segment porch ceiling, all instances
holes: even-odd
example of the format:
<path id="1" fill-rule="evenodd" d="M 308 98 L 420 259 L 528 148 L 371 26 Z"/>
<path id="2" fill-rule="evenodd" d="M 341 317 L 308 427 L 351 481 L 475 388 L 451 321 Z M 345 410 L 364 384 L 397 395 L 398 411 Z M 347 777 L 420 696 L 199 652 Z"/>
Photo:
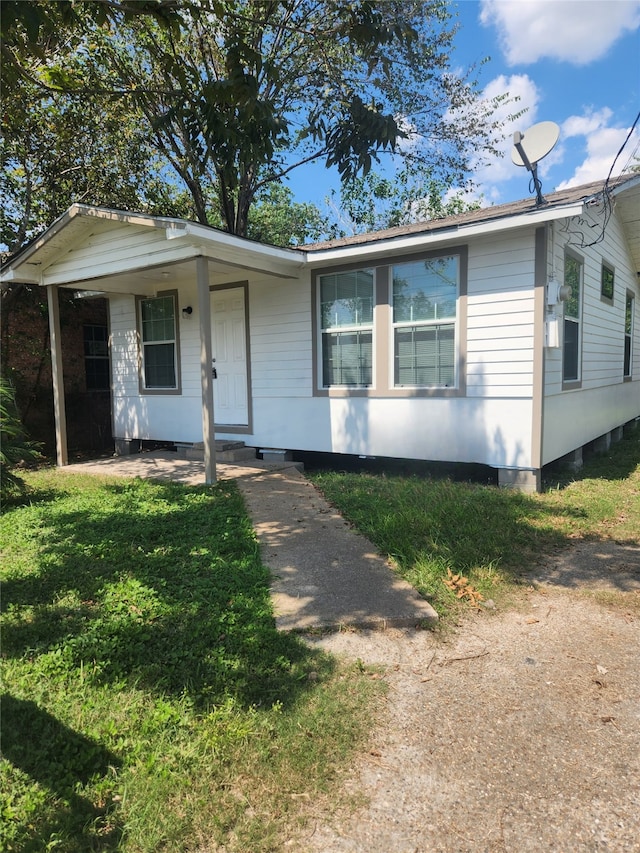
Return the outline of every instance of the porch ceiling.
<path id="1" fill-rule="evenodd" d="M 633 185 L 625 187 L 625 190 L 618 195 L 615 200 L 616 209 L 622 220 L 636 271 L 640 276 L 640 180 Z"/>
<path id="2" fill-rule="evenodd" d="M 184 282 L 196 280 L 196 258 L 183 261 L 152 266 L 142 269 L 89 279 L 80 282 L 76 281 L 61 285 L 61 287 L 108 294 L 130 294 L 144 296 L 153 295 L 159 291 L 171 289 Z M 210 284 L 224 283 L 246 277 L 247 270 L 233 265 L 209 260 L 209 278 Z"/>

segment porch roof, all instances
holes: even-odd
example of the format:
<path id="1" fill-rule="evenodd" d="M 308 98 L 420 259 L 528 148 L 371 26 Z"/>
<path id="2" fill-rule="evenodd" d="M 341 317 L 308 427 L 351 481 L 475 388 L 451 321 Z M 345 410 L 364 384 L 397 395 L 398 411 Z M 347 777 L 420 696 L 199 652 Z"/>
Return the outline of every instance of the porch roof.
<path id="1" fill-rule="evenodd" d="M 636 268 L 640 272 L 640 175 L 624 175 L 607 182 L 600 181 L 547 194 L 544 205 L 537 205 L 532 198 L 472 211 L 438 220 L 416 223 L 297 248 L 280 248 L 242 238 L 214 228 L 176 218 L 134 213 L 76 203 L 43 233 L 20 251 L 2 267 L 0 281 L 42 285 L 54 285 L 101 292 L 152 293 L 163 285 L 170 274 L 180 272 L 180 267 L 192 267 L 196 257 L 207 257 L 212 279 L 228 280 L 230 276 L 251 272 L 282 278 L 297 278 L 302 270 L 349 261 L 365 261 L 382 257 L 388 252 L 409 252 L 424 247 L 445 245 L 490 233 L 539 224 L 577 215 L 588 215 L 590 210 L 604 214 L 605 222 L 614 205 L 622 222 Z M 73 250 L 88 243 L 91 239 L 121 226 L 146 233 L 136 254 L 115 250 L 107 256 L 85 258 L 83 263 L 72 264 Z"/>
<path id="2" fill-rule="evenodd" d="M 81 288 L 102 292 L 148 293 L 165 283 L 169 270 L 178 271 L 180 267 L 191 266 L 197 257 L 206 257 L 210 262 L 212 275 L 230 276 L 249 271 L 281 278 L 295 278 L 305 262 L 305 253 L 294 249 L 284 249 L 259 243 L 206 226 L 177 218 L 153 216 L 79 204 L 74 204 L 42 234 L 21 250 L 3 267 L 0 280 L 6 282 Z M 136 252 L 116 251 L 106 255 L 99 255 L 75 264 L 65 262 L 77 248 L 87 244 L 92 239 L 120 226 L 129 226 L 133 230 L 149 229 Z"/>

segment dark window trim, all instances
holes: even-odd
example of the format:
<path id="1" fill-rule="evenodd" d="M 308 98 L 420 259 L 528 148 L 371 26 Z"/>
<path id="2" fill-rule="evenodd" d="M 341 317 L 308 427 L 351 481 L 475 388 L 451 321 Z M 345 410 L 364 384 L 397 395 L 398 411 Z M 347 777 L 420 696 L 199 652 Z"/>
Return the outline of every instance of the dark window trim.
<path id="1" fill-rule="evenodd" d="M 161 291 L 149 296 L 136 296 L 135 301 L 138 361 L 139 395 L 144 396 L 182 396 L 181 367 L 180 344 L 180 330 L 178 317 L 179 311 L 179 296 L 177 288 L 171 290 Z M 146 389 L 144 382 L 144 356 L 142 332 L 141 304 L 144 300 L 173 296 L 174 307 L 175 352 L 176 372 L 176 388 Z"/>
<path id="2" fill-rule="evenodd" d="M 626 289 L 625 296 L 623 340 L 623 382 L 629 382 L 633 381 L 634 338 L 636 305 L 636 296 L 634 292 Z M 629 335 L 630 344 L 629 363 L 629 373 L 624 373 L 624 354 L 626 351 L 626 341 L 627 337 L 626 326 L 626 308 L 628 299 L 631 299 L 632 306 L 631 323 L 631 329 Z"/>
<path id="3" fill-rule="evenodd" d="M 339 398 L 445 398 L 466 396 L 467 332 L 468 245 L 455 245 L 425 252 L 405 253 L 378 260 L 364 259 L 360 262 L 324 267 L 313 271 L 311 288 L 313 396 Z M 391 269 L 394 264 L 424 259 L 455 255 L 459 256 L 459 288 L 456 318 L 456 366 L 457 388 L 430 387 L 394 387 L 391 291 Z M 373 269 L 375 297 L 373 331 L 374 341 L 372 386 L 365 388 L 354 388 L 342 386 L 327 388 L 321 386 L 321 335 L 319 323 L 319 276 L 346 271 L 355 269 Z"/>
<path id="4" fill-rule="evenodd" d="M 601 265 L 600 288 L 600 298 L 602 302 L 613 307 L 615 296 L 615 267 L 603 259 L 602 260 Z M 607 296 L 604 292 L 604 272 L 606 268 L 612 275 L 612 292 L 611 296 Z"/>
<path id="5" fill-rule="evenodd" d="M 565 246 L 564 258 L 566 264 L 566 258 L 570 257 L 579 263 L 581 268 L 580 285 L 580 294 L 578 322 L 578 350 L 577 359 L 578 375 L 576 379 L 564 379 L 564 373 L 565 367 L 564 342 L 566 314 L 563 314 L 563 337 L 562 341 L 563 345 L 562 360 L 562 391 L 578 390 L 582 388 L 583 332 L 584 297 L 585 285 L 584 281 L 585 269 L 585 259 L 578 253 L 573 251 Z M 563 270 L 563 283 L 564 281 L 564 268 Z M 566 313 L 566 303 L 564 303 L 565 308 Z"/>

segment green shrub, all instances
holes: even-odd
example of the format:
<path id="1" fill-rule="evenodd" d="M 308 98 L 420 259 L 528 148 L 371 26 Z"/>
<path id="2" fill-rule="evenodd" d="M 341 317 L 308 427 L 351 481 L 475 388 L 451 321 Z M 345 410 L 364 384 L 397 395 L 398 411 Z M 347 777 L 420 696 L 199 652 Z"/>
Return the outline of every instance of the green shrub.
<path id="1" fill-rule="evenodd" d="M 40 454 L 35 443 L 28 440 L 25 436 L 16 406 L 14 389 L 6 379 L 0 379 L 0 499 L 4 502 L 7 498 L 22 494 L 25 489 L 24 480 L 14 471 L 19 464 L 29 461 L 34 461 L 40 458 Z"/>

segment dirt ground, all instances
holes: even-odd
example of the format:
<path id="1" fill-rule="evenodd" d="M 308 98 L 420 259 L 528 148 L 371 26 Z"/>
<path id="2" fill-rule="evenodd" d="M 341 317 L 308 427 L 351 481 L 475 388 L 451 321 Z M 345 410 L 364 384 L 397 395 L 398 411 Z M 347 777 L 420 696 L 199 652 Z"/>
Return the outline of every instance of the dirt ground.
<path id="1" fill-rule="evenodd" d="M 522 596 L 505 608 L 483 607 L 465 617 L 455 630 L 441 634 L 411 630 L 344 632 L 308 640 L 332 652 L 382 666 L 389 687 L 380 721 L 367 750 L 352 769 L 336 809 L 316 813 L 304 837 L 292 840 L 289 848 L 296 851 L 398 853 L 563 851 L 640 851 L 640 547 L 582 541 L 539 566 Z M 363 804 L 353 811 L 354 795 Z"/>

